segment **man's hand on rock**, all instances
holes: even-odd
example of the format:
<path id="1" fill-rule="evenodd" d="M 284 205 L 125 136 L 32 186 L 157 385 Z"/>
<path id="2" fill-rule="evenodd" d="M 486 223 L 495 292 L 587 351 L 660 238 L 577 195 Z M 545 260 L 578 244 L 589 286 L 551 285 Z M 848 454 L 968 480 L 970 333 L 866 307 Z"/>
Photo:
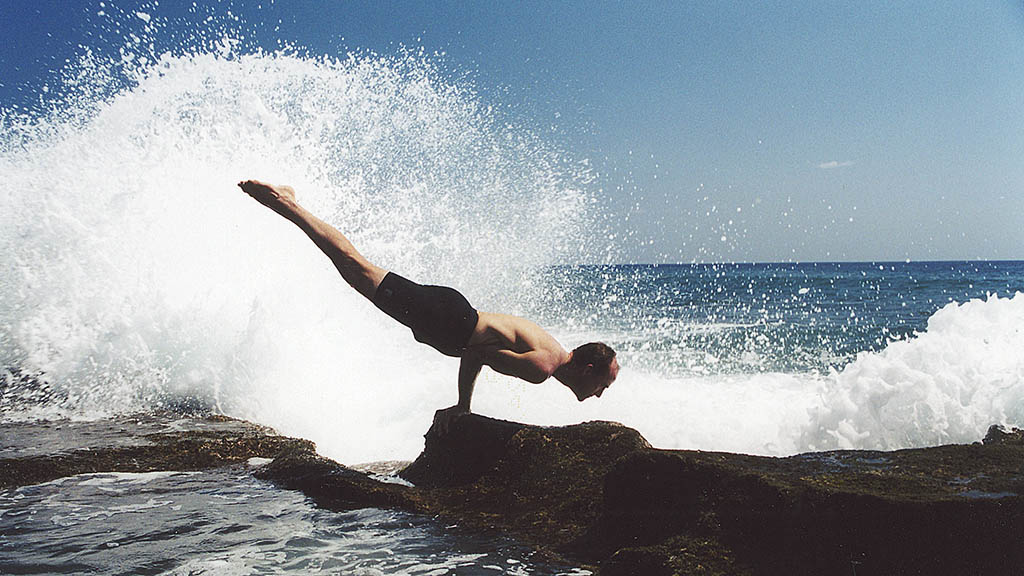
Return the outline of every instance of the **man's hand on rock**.
<path id="1" fill-rule="evenodd" d="M 447 433 L 452 422 L 465 415 L 470 413 L 469 409 L 456 405 L 448 408 L 437 410 L 434 417 L 433 426 L 437 433 L 443 435 Z"/>

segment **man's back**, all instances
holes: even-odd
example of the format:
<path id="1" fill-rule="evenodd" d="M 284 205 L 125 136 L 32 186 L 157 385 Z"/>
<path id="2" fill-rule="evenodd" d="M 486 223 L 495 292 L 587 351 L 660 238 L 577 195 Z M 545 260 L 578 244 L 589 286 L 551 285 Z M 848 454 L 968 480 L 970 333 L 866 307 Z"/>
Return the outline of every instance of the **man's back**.
<path id="1" fill-rule="evenodd" d="M 480 311 L 477 325 L 467 345 L 467 353 L 476 355 L 483 363 L 504 374 L 518 377 L 528 381 L 538 383 L 543 381 L 568 359 L 569 355 L 557 340 L 535 323 L 521 317 Z"/>

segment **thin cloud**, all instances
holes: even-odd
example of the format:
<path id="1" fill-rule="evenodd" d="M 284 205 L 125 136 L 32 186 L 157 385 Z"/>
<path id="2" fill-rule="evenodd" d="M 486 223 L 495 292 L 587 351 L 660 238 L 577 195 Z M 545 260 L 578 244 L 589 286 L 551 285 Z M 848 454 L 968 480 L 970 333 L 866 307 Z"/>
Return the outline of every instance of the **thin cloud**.
<path id="1" fill-rule="evenodd" d="M 833 160 L 828 162 L 821 163 L 817 166 L 821 169 L 830 169 L 850 166 L 854 164 L 854 161 L 837 161 Z"/>

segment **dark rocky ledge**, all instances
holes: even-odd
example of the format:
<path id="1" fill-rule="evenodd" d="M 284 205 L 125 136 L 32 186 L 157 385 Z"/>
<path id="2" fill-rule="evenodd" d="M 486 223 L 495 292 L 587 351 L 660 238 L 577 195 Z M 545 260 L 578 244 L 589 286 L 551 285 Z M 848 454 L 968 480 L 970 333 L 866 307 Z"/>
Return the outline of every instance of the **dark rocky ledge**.
<path id="1" fill-rule="evenodd" d="M 185 471 L 206 469 L 244 462 L 253 457 L 272 458 L 285 451 L 315 452 L 313 442 L 279 436 L 269 428 L 225 417 L 187 418 L 157 414 L 88 422 L 62 421 L 0 424 L 0 489 L 43 482 L 77 474 L 107 472 Z"/>
<path id="2" fill-rule="evenodd" d="M 301 490 L 322 506 L 334 509 L 393 507 L 439 516 L 479 530 L 499 530 L 564 559 L 597 569 L 601 575 L 720 574 L 738 575 L 813 574 L 1018 574 L 1024 560 L 1024 432 L 992 428 L 982 443 L 890 452 L 840 451 L 772 458 L 723 453 L 655 450 L 634 430 L 615 423 L 595 422 L 556 428 L 535 427 L 471 415 L 456 421 L 447 437 L 428 433 L 424 453 L 401 472 L 416 488 L 382 482 L 318 456 L 310 442 L 280 437 L 265 428 L 223 418 L 165 421 L 132 420 L 90 424 L 0 426 L 0 488 L 84 472 L 194 469 L 229 464 L 257 456 L 275 459 L 255 473 L 284 487 Z M 45 454 L 31 446 L 46 446 Z"/>

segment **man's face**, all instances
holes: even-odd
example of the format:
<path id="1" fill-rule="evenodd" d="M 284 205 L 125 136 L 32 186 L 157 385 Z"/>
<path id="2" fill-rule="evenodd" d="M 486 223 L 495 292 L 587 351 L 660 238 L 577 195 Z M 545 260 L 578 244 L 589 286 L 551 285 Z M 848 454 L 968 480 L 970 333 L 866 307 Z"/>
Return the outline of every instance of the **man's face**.
<path id="1" fill-rule="evenodd" d="M 607 372 L 596 370 L 593 365 L 587 365 L 583 370 L 583 377 L 580 383 L 573 391 L 580 402 L 590 397 L 600 397 L 616 378 L 618 373 L 619 367 L 616 357 L 612 361 L 609 365 Z"/>

